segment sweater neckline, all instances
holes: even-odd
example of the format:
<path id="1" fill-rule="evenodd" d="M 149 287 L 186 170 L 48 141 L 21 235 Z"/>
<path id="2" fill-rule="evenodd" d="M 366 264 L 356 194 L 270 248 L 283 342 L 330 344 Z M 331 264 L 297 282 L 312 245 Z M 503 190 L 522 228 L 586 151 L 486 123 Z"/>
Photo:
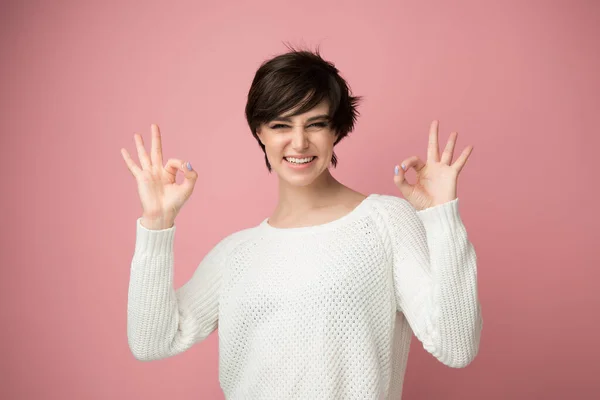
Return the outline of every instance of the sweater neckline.
<path id="1" fill-rule="evenodd" d="M 282 228 L 275 227 L 269 224 L 268 221 L 269 217 L 266 218 L 258 225 L 268 231 L 280 233 L 288 233 L 313 232 L 333 228 L 359 216 L 363 214 L 372 200 L 372 199 L 378 195 L 373 193 L 368 195 L 352 210 L 348 213 L 332 221 L 321 224 L 300 227 Z"/>

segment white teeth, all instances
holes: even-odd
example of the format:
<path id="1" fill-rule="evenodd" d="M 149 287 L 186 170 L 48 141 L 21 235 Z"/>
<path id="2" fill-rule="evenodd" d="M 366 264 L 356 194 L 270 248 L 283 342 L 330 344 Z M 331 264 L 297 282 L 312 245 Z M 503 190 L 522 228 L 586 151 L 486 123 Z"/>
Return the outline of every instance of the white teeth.
<path id="1" fill-rule="evenodd" d="M 301 158 L 303 159 L 292 158 L 286 157 L 285 159 L 290 162 L 292 163 L 301 164 L 307 163 L 313 160 L 314 158 L 315 157 Z"/>

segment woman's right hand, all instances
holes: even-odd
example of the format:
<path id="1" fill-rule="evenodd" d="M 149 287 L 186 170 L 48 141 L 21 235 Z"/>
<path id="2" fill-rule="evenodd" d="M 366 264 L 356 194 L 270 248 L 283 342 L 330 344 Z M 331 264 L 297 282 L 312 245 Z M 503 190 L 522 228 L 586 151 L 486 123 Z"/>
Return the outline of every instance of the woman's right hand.
<path id="1" fill-rule="evenodd" d="M 172 227 L 176 216 L 191 195 L 198 176 L 196 171 L 187 169 L 188 164 L 179 159 L 169 159 L 163 168 L 161 136 L 158 125 L 152 124 L 151 128 L 152 134 L 151 157 L 146 153 L 141 135 L 133 134 L 141 167 L 135 164 L 127 151 L 123 147 L 120 151 L 130 171 L 137 181 L 138 191 L 142 206 L 142 225 L 148 229 L 160 230 Z M 176 175 L 178 171 L 184 173 L 184 182 L 176 185 Z"/>

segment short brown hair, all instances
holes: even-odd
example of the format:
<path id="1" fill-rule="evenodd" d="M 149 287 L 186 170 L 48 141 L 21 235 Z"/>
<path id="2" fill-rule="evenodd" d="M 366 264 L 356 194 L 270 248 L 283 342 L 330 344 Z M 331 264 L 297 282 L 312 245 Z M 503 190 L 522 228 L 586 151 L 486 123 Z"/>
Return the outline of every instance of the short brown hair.
<path id="1" fill-rule="evenodd" d="M 329 102 L 330 123 L 337 136 L 334 146 L 351 132 L 359 114 L 357 106 L 362 96 L 352 96 L 348 83 L 340 76 L 338 69 L 332 63 L 324 60 L 319 53 L 318 47 L 314 52 L 306 50 L 297 50 L 287 45 L 290 51 L 263 62 L 256 73 L 249 91 L 245 112 L 246 119 L 254 136 L 265 155 L 265 161 L 270 174 L 271 167 L 266 154 L 265 147 L 257 136 L 257 129 L 262 123 L 266 123 L 294 108 L 299 107 L 293 115 L 301 114 L 313 108 L 326 98 Z M 334 168 L 337 164 L 337 158 L 334 151 L 331 162 Z"/>

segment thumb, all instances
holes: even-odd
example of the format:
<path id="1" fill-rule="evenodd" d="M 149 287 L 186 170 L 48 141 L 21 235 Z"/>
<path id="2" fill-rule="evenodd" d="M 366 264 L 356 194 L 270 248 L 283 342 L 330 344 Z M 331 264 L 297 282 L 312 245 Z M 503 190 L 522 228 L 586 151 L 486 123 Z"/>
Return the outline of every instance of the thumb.
<path id="1" fill-rule="evenodd" d="M 406 171 L 402 168 L 397 165 L 395 167 L 394 183 L 397 186 L 404 197 L 408 196 L 412 190 L 412 185 L 408 183 L 405 177 Z"/>
<path id="2" fill-rule="evenodd" d="M 191 165 L 189 161 L 181 164 L 180 168 L 184 174 L 184 180 L 181 185 L 182 188 L 186 193 L 188 197 L 191 194 L 195 185 L 198 175 Z"/>

